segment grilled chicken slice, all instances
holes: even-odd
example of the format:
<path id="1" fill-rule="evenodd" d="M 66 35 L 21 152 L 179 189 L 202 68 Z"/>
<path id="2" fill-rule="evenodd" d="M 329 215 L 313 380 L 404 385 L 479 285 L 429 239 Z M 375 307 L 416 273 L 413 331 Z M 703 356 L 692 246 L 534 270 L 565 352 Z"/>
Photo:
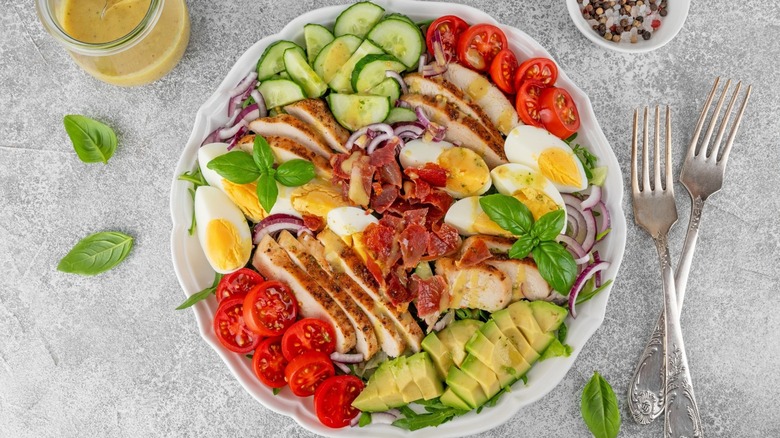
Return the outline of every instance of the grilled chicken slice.
<path id="1" fill-rule="evenodd" d="M 375 355 L 378 349 L 377 338 L 372 325 L 366 314 L 358 306 L 348 293 L 325 272 L 314 257 L 306 252 L 305 247 L 286 230 L 281 232 L 277 238 L 277 242 L 287 253 L 293 262 L 319 284 L 342 309 L 349 319 L 354 329 L 356 337 L 356 344 L 355 348 L 357 352 L 363 354 L 364 360 L 367 360 Z"/>
<path id="2" fill-rule="evenodd" d="M 553 291 L 546 281 L 542 278 L 534 261 L 528 258 L 524 259 L 511 259 L 505 255 L 498 255 L 484 262 L 484 263 L 497 269 L 504 273 L 510 279 L 512 291 L 512 301 L 517 301 L 524 298 L 532 301 L 537 300 L 550 300 Z"/>
<path id="3" fill-rule="evenodd" d="M 378 308 L 394 323 L 409 347 L 414 352 L 419 352 L 424 334 L 419 325 L 406 309 L 399 309 L 391 304 L 384 296 L 379 285 L 364 264 L 360 256 L 344 243 L 342 239 L 331 231 L 326 229 L 318 235 L 318 239 L 322 242 L 325 247 L 327 256 L 332 268 L 336 270 L 342 270 L 372 298 Z"/>
<path id="4" fill-rule="evenodd" d="M 493 135 L 494 139 L 503 142 L 501 134 L 493 125 L 490 119 L 480 106 L 475 103 L 470 101 L 463 91 L 448 81 L 440 77 L 433 77 L 427 78 L 418 72 L 405 75 L 404 80 L 409 88 L 409 93 L 421 94 L 433 97 L 442 96 L 449 102 L 455 105 L 463 113 L 475 119 Z"/>
<path id="5" fill-rule="evenodd" d="M 445 257 L 437 260 L 435 264 L 436 274 L 443 276 L 448 283 L 450 299 L 450 308 L 475 308 L 493 312 L 506 307 L 511 301 L 512 296 L 511 283 L 509 277 L 497 268 L 484 264 L 475 265 L 468 268 L 458 268 L 452 258 Z"/>
<path id="6" fill-rule="evenodd" d="M 333 272 L 326 258 L 325 249 L 319 241 L 310 233 L 303 233 L 298 237 L 298 241 L 303 245 L 307 252 L 315 258 L 322 269 L 332 276 Z"/>
<path id="7" fill-rule="evenodd" d="M 343 353 L 349 352 L 356 344 L 355 332 L 346 314 L 317 283 L 317 282 L 295 264 L 285 252 L 270 235 L 266 235 L 258 245 L 252 260 L 253 265 L 265 278 L 275 278 L 286 283 L 290 288 L 298 301 L 299 311 L 302 316 L 321 319 L 329 323 L 334 329 L 336 340 L 336 351 Z"/>
<path id="8" fill-rule="evenodd" d="M 283 107 L 285 111 L 290 114 L 313 127 L 333 150 L 340 152 L 347 152 L 345 145 L 349 139 L 350 133 L 337 122 L 330 111 L 322 100 L 318 99 L 306 99 Z"/>
<path id="9" fill-rule="evenodd" d="M 491 168 L 507 162 L 502 142 L 498 141 L 482 126 L 478 120 L 461 112 L 456 105 L 448 102 L 443 98 L 417 94 L 404 94 L 400 99 L 413 107 L 420 106 L 426 111 L 432 121 L 447 128 L 445 139 L 473 150 L 479 154 Z"/>
<path id="10" fill-rule="evenodd" d="M 501 132 L 506 135 L 516 126 L 521 123 L 514 107 L 501 90 L 492 84 L 479 73 L 452 62 L 444 74 L 444 78 L 465 92 L 471 101 L 479 105 L 487 115 L 494 126 Z"/>
<path id="11" fill-rule="evenodd" d="M 461 256 L 473 245 L 479 241 L 485 243 L 488 249 L 492 254 L 503 253 L 507 253 L 514 243 L 513 239 L 497 236 L 479 234 L 468 237 L 464 240 L 459 253 Z"/>
<path id="12" fill-rule="evenodd" d="M 267 136 L 265 137 L 274 154 L 277 163 L 281 163 L 296 159 L 301 159 L 312 162 L 315 168 L 316 175 L 324 179 L 328 180 L 332 179 L 332 169 L 329 162 L 321 156 L 316 154 L 299 143 L 287 137 L 275 136 Z M 254 145 L 254 141 L 255 135 L 249 134 L 241 138 L 238 143 L 238 147 L 248 153 L 252 154 Z"/>
<path id="13" fill-rule="evenodd" d="M 258 118 L 249 123 L 250 130 L 265 137 L 272 136 L 277 136 L 286 137 L 299 143 L 313 152 L 328 160 L 334 153 L 319 134 L 315 132 L 311 126 L 288 114 L 280 114 L 273 117 Z"/>

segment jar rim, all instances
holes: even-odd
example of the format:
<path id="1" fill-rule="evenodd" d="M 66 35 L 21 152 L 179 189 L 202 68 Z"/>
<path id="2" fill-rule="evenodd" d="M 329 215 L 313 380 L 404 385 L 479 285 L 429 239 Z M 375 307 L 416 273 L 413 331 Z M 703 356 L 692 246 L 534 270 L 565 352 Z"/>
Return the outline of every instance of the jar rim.
<path id="1" fill-rule="evenodd" d="M 151 0 L 147 12 L 141 20 L 129 33 L 111 41 L 99 43 L 91 43 L 82 41 L 73 37 L 64 30 L 51 7 L 49 0 L 36 0 L 36 9 L 40 20 L 47 31 L 70 50 L 87 55 L 105 55 L 117 53 L 128 49 L 144 38 L 154 27 L 162 12 L 164 0 Z"/>

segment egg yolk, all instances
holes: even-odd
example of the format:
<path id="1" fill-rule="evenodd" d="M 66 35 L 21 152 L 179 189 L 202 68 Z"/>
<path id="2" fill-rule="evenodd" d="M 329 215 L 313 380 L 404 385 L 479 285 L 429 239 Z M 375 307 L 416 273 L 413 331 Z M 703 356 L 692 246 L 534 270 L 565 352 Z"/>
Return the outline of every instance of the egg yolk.
<path id="1" fill-rule="evenodd" d="M 225 219 L 214 219 L 209 222 L 206 227 L 205 238 L 205 244 L 206 252 L 211 260 L 214 267 L 220 270 L 230 271 L 241 267 L 246 263 L 249 258 L 252 247 L 252 243 L 250 238 L 241 239 L 238 228 L 231 222 Z"/>
<path id="2" fill-rule="evenodd" d="M 293 192 L 290 197 L 291 203 L 294 209 L 300 213 L 320 217 L 326 217 L 329 211 L 337 207 L 345 206 L 349 205 L 342 197 L 340 192 L 331 184 L 327 182 L 319 180 L 315 180 L 297 188 Z"/>
<path id="3" fill-rule="evenodd" d="M 475 195 L 481 190 L 490 178 L 489 170 L 486 164 L 482 158 L 472 150 L 461 147 L 453 147 L 443 151 L 438 158 L 438 164 L 447 171 L 448 175 L 446 184 L 446 188 L 454 192 L 467 196 Z"/>
<path id="4" fill-rule="evenodd" d="M 542 174 L 552 181 L 562 185 L 577 187 L 581 186 L 581 182 L 579 169 L 574 160 L 573 155 L 557 148 L 548 148 L 539 155 L 538 162 L 539 168 Z"/>
<path id="5" fill-rule="evenodd" d="M 526 206 L 530 211 L 534 219 L 537 220 L 544 215 L 550 212 L 557 210 L 559 207 L 549 196 L 542 191 L 532 187 L 524 187 L 514 192 L 513 196 Z"/>
<path id="6" fill-rule="evenodd" d="M 223 185 L 225 192 L 234 204 L 237 205 L 244 215 L 254 222 L 258 222 L 267 216 L 267 214 L 260 204 L 258 199 L 256 182 L 245 184 L 237 184 L 223 178 Z"/>
<path id="7" fill-rule="evenodd" d="M 481 207 L 479 204 L 479 197 L 474 197 L 473 199 L 474 205 L 474 211 L 478 211 L 471 226 L 469 231 L 476 234 L 484 234 L 497 236 L 512 237 L 512 233 L 504 229 L 490 218 L 484 211 L 481 211 Z"/>

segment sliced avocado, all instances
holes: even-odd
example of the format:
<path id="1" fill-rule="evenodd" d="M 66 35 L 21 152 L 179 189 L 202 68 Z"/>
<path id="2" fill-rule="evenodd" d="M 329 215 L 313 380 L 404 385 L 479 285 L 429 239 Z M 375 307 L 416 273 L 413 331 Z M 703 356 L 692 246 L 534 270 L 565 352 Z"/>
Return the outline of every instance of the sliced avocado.
<path id="1" fill-rule="evenodd" d="M 475 356 L 470 353 L 463 362 L 460 368 L 465 373 L 479 382 L 481 388 L 488 398 L 490 398 L 499 392 L 500 388 L 499 382 L 495 373 L 486 365 Z"/>
<path id="2" fill-rule="evenodd" d="M 547 348 L 554 338 L 553 334 L 542 330 L 533 315 L 529 301 L 519 301 L 512 304 L 507 308 L 513 321 L 528 341 L 531 346 L 537 353 L 541 354 Z"/>
<path id="3" fill-rule="evenodd" d="M 515 347 L 530 365 L 534 363 L 539 359 L 540 354 L 534 350 L 512 320 L 510 313 L 507 309 L 503 309 L 493 313 L 491 317 L 503 334 L 507 336 L 512 342 Z"/>
<path id="4" fill-rule="evenodd" d="M 438 334 L 439 338 L 450 352 L 453 362 L 459 367 L 466 355 L 464 347 L 471 337 L 483 324 L 481 321 L 470 319 L 465 319 L 453 322 Z"/>
<path id="5" fill-rule="evenodd" d="M 423 339 L 421 346 L 423 350 L 429 354 L 430 358 L 435 366 L 441 380 L 445 380 L 449 369 L 453 364 L 453 360 L 449 350 L 441 341 L 438 337 L 437 334 L 432 332 Z"/>
<path id="6" fill-rule="evenodd" d="M 407 358 L 404 356 L 400 356 L 392 361 L 389 367 L 396 384 L 399 389 L 404 403 L 409 403 L 423 398 L 422 392 L 415 382 L 411 371 L 407 365 Z"/>
<path id="7" fill-rule="evenodd" d="M 379 384 L 377 382 L 369 383 L 353 402 L 352 405 L 353 406 L 361 411 L 368 412 L 381 412 L 390 409 L 384 402 L 377 392 Z"/>
<path id="8" fill-rule="evenodd" d="M 440 398 L 441 403 L 447 406 L 467 411 L 471 409 L 467 403 L 456 394 L 448 387 L 444 392 Z"/>
<path id="9" fill-rule="evenodd" d="M 536 320 L 541 330 L 547 332 L 551 332 L 558 329 L 565 319 L 568 313 L 567 309 L 549 302 L 543 301 L 531 301 L 529 305 Z"/>
<path id="10" fill-rule="evenodd" d="M 449 371 L 446 382 L 451 389 L 471 408 L 477 408 L 486 402 L 488 398 L 477 381 L 456 367 L 451 367 Z"/>
<path id="11" fill-rule="evenodd" d="M 400 387 L 391 369 L 395 361 L 394 360 L 383 363 L 372 376 L 369 382 L 369 386 L 373 385 L 377 385 L 377 393 L 384 403 L 390 408 L 398 407 L 407 404 L 404 400 Z"/>
<path id="12" fill-rule="evenodd" d="M 407 366 L 411 373 L 415 382 L 421 391 L 423 399 L 428 400 L 441 396 L 443 392 L 442 380 L 440 378 L 432 360 L 427 352 L 419 352 L 407 358 L 406 362 Z"/>
<path id="13" fill-rule="evenodd" d="M 481 330 L 474 334 L 473 338 L 466 346 L 467 351 L 490 369 L 491 369 L 496 376 L 499 384 L 502 388 L 510 385 L 520 377 L 514 366 L 516 361 L 522 367 L 525 363 L 520 354 L 512 347 L 514 351 L 514 355 L 502 344 L 503 349 L 500 350 L 496 347 L 500 344 L 492 342 Z M 502 336 L 496 326 L 496 331 Z M 493 395 L 488 394 L 489 398 Z M 504 337 L 507 341 L 508 344 L 508 339 Z"/>

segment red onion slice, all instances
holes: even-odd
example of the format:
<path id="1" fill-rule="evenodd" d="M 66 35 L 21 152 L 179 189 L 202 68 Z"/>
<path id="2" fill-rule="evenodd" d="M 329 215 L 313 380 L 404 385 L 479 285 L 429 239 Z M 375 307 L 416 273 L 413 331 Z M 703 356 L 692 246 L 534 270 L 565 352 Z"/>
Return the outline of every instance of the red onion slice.
<path id="1" fill-rule="evenodd" d="M 436 63 L 432 63 L 424 66 L 421 72 L 423 76 L 427 78 L 437 76 L 442 74 L 447 71 L 447 67 L 439 65 Z"/>
<path id="2" fill-rule="evenodd" d="M 225 140 L 229 139 L 234 138 L 241 128 L 246 127 L 247 123 L 240 119 L 236 124 L 229 128 L 225 128 L 219 131 L 219 135 L 220 139 Z"/>
<path id="3" fill-rule="evenodd" d="M 351 372 L 350 368 L 348 367 L 343 363 L 337 361 L 333 361 L 334 366 L 335 366 L 340 370 L 346 374 L 350 374 Z"/>
<path id="4" fill-rule="evenodd" d="M 353 364 L 361 362 L 364 360 L 364 355 L 361 353 L 350 354 L 335 352 L 330 354 L 330 359 L 335 362 L 338 362 L 346 364 Z"/>
<path id="5" fill-rule="evenodd" d="M 297 234 L 302 228 L 305 228 L 303 220 L 294 216 L 286 214 L 271 214 L 256 224 L 253 233 L 253 243 L 258 245 L 264 236 L 284 230 L 288 230 Z"/>
<path id="6" fill-rule="evenodd" d="M 601 287 L 602 283 L 601 275 L 601 271 L 597 271 L 595 275 L 594 280 L 594 284 L 596 288 Z M 602 261 L 600 258 L 599 252 L 594 250 L 592 254 L 593 256 L 594 263 L 598 263 Z"/>
<path id="7" fill-rule="evenodd" d="M 251 71 L 246 77 L 241 80 L 237 86 L 229 91 L 228 94 L 231 98 L 245 93 L 246 91 L 255 80 L 258 75 L 256 71 Z"/>
<path id="8" fill-rule="evenodd" d="M 582 246 L 573 238 L 564 234 L 562 234 L 556 237 L 556 241 L 559 242 L 564 243 L 569 251 L 576 260 L 574 261 L 584 258 L 587 262 L 589 259 L 588 252 L 584 250 Z"/>
<path id="9" fill-rule="evenodd" d="M 395 106 L 398 107 L 409 109 L 412 109 L 412 107 L 409 103 L 399 99 L 395 102 Z"/>
<path id="10" fill-rule="evenodd" d="M 591 209 L 597 205 L 601 201 L 602 195 L 602 190 L 600 186 L 593 185 L 591 187 L 591 191 L 590 195 L 586 199 L 581 202 L 582 209 Z"/>
<path id="11" fill-rule="evenodd" d="M 373 139 L 366 149 L 366 154 L 372 154 L 380 144 L 386 141 L 390 142 L 391 141 L 396 141 L 396 145 L 400 144 L 401 142 L 400 138 L 395 136 L 394 134 L 382 134 L 377 137 Z"/>
<path id="12" fill-rule="evenodd" d="M 418 64 L 418 73 L 422 73 L 424 68 L 425 64 L 427 64 L 428 55 L 424 53 L 420 56 L 420 58 Z"/>
<path id="13" fill-rule="evenodd" d="M 610 264 L 607 262 L 603 261 L 598 263 L 594 263 L 585 268 L 579 275 L 575 281 L 569 295 L 568 305 L 572 318 L 576 318 L 576 303 L 577 297 L 582 290 L 586 282 L 594 275 L 599 272 L 609 268 Z"/>
<path id="14" fill-rule="evenodd" d="M 231 151 L 242 137 L 248 132 L 248 128 L 245 126 L 241 126 L 237 133 L 233 136 L 228 145 L 227 150 Z"/>
<path id="15" fill-rule="evenodd" d="M 372 418 L 372 424 L 391 424 L 399 418 L 390 413 L 386 412 L 376 412 L 371 414 Z"/>
<path id="16" fill-rule="evenodd" d="M 252 89 L 250 95 L 254 100 L 258 107 L 260 113 L 258 117 L 265 117 L 268 115 L 267 106 L 264 98 L 262 94 L 256 89 Z"/>
<path id="17" fill-rule="evenodd" d="M 586 234 L 584 239 L 582 243 L 582 246 L 585 251 L 590 252 L 595 244 L 595 238 L 597 233 L 596 228 L 596 222 L 592 210 L 586 210 L 582 213 L 585 220 L 586 228 Z"/>
<path id="18" fill-rule="evenodd" d="M 402 76 L 398 73 L 394 71 L 390 70 L 387 70 L 385 74 L 386 77 L 395 79 L 399 84 L 401 88 L 402 92 L 402 94 L 408 94 L 408 88 L 404 81 Z"/>
<path id="19" fill-rule="evenodd" d="M 201 146 L 208 144 L 217 142 L 221 141 L 220 137 L 219 136 L 219 132 L 224 128 L 217 128 L 217 129 L 213 131 L 205 138 L 201 144 Z"/>
<path id="20" fill-rule="evenodd" d="M 598 228 L 597 227 L 598 234 L 604 233 L 610 226 L 610 216 L 609 211 L 603 201 L 599 201 L 597 205 L 599 209 L 600 217 L 600 222 Z"/>
<path id="21" fill-rule="evenodd" d="M 437 29 L 433 32 L 431 41 L 432 41 L 434 59 L 437 66 L 444 67 L 446 72 L 446 67 L 450 60 L 448 59 L 443 50 L 443 43 L 440 31 Z"/>

